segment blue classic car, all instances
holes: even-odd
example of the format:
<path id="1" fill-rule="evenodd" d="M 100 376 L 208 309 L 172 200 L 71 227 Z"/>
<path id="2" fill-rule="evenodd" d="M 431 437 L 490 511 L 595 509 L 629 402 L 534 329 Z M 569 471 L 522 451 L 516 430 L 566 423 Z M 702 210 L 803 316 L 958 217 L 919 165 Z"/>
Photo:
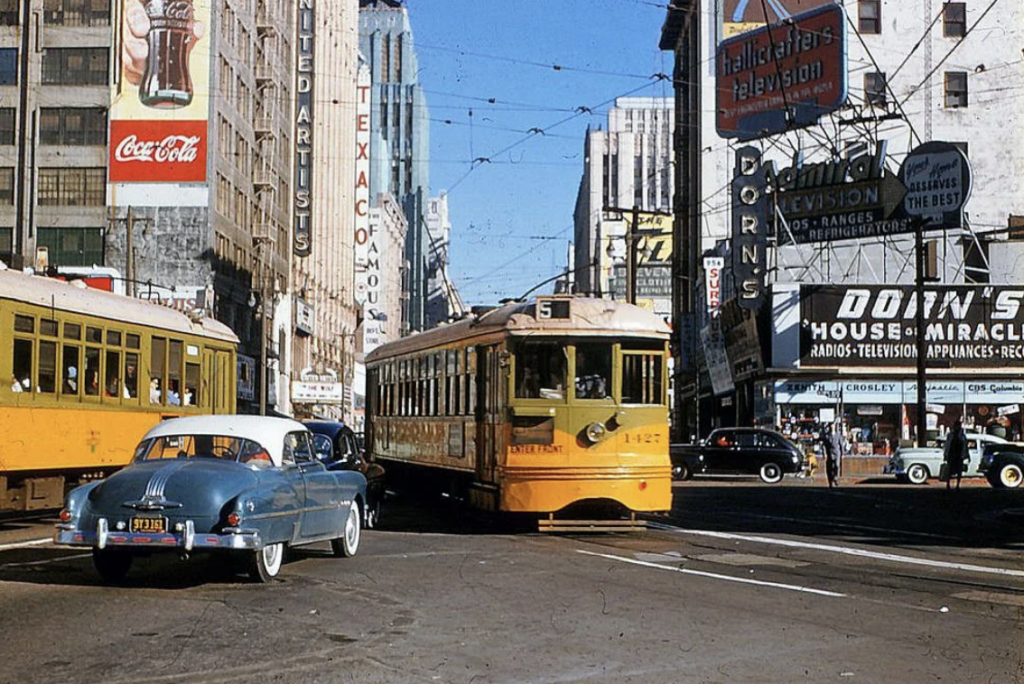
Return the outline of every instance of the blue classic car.
<path id="1" fill-rule="evenodd" d="M 250 576 L 265 583 L 278 575 L 286 547 L 329 540 L 335 556 L 353 556 L 358 548 L 366 498 L 366 479 L 359 471 L 331 471 L 316 458 L 311 433 L 302 423 L 286 419 L 251 416 L 199 416 L 166 420 L 148 432 L 137 447 L 132 464 L 106 479 L 81 486 L 70 492 L 53 536 L 56 544 L 92 547 L 95 568 L 106 582 L 122 581 L 136 555 L 169 550 L 185 556 L 198 550 L 227 553 L 246 559 Z"/>

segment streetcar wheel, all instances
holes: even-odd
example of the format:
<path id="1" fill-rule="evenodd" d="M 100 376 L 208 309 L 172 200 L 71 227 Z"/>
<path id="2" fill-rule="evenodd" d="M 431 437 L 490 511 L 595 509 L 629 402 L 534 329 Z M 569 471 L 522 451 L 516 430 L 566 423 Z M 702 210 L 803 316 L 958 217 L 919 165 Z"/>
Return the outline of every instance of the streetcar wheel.
<path id="1" fill-rule="evenodd" d="M 999 470 L 999 480 L 1003 487 L 1010 488 L 1018 488 L 1024 480 L 1024 471 L 1019 464 L 1011 463 L 1007 463 Z"/>
<path id="2" fill-rule="evenodd" d="M 907 471 L 907 480 L 913 484 L 919 485 L 927 482 L 929 475 L 928 468 L 921 464 L 913 464 Z"/>
<path id="3" fill-rule="evenodd" d="M 689 468 L 686 464 L 681 463 L 673 465 L 672 470 L 672 479 L 679 481 L 688 480 L 692 478 L 692 474 Z"/>
<path id="4" fill-rule="evenodd" d="M 774 484 L 780 482 L 783 478 L 783 473 L 781 467 L 776 463 L 770 462 L 762 465 L 760 469 L 759 476 L 762 481 L 768 484 Z"/>
<path id="5" fill-rule="evenodd" d="M 355 555 L 358 549 L 361 535 L 361 523 L 358 503 L 354 500 L 350 506 L 348 515 L 342 535 L 335 539 L 331 540 L 331 545 L 334 556 L 339 557 L 350 557 Z"/>
<path id="6" fill-rule="evenodd" d="M 133 562 L 133 557 L 130 552 L 122 549 L 100 549 L 94 548 L 92 552 L 94 566 L 103 581 L 110 584 L 116 584 L 123 581 Z"/>
<path id="7" fill-rule="evenodd" d="M 249 573 L 251 578 L 262 583 L 270 583 L 278 574 L 282 565 L 284 553 L 284 543 L 266 545 L 261 550 L 253 551 Z"/>

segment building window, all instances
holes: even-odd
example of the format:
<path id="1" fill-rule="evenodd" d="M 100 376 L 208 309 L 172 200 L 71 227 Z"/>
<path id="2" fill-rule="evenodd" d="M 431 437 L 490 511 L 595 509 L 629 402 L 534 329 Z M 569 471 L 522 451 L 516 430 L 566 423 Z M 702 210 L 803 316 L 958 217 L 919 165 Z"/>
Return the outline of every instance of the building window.
<path id="1" fill-rule="evenodd" d="M 104 167 L 97 168 L 43 168 L 39 170 L 38 193 L 38 204 L 42 206 L 103 206 L 105 202 L 105 188 L 106 176 Z"/>
<path id="2" fill-rule="evenodd" d="M 39 124 L 40 128 L 40 143 L 44 145 L 106 145 L 107 111 L 102 108 L 41 108 Z"/>
<path id="3" fill-rule="evenodd" d="M 0 108 L 0 145 L 11 145 L 15 144 L 16 108 Z"/>
<path id="4" fill-rule="evenodd" d="M 15 176 L 13 167 L 0 168 L 0 205 L 14 205 L 14 194 Z"/>
<path id="5" fill-rule="evenodd" d="M 13 253 L 13 227 L 0 227 L 0 260 L 7 262 L 8 264 Z"/>
<path id="6" fill-rule="evenodd" d="M 951 108 L 968 107 L 968 95 L 967 72 L 945 72 L 945 107 Z"/>
<path id="7" fill-rule="evenodd" d="M 881 34 L 880 11 L 880 0 L 859 0 L 858 5 L 858 26 L 860 34 Z"/>
<path id="8" fill-rule="evenodd" d="M 42 82 L 46 84 L 69 85 L 103 85 L 108 83 L 108 48 L 62 48 L 62 49 L 45 49 L 42 61 Z"/>
<path id="9" fill-rule="evenodd" d="M 15 48 L 4 48 L 0 50 L 0 85 L 18 85 L 18 50 Z"/>
<path id="10" fill-rule="evenodd" d="M 864 90 L 865 104 L 869 106 L 885 107 L 887 101 L 886 92 L 886 76 L 884 72 L 869 72 L 864 74 Z"/>
<path id="11" fill-rule="evenodd" d="M 48 257 L 51 264 L 58 265 L 81 266 L 103 265 L 103 240 L 101 228 L 45 228 L 39 227 L 37 235 L 37 244 L 48 248 Z"/>
<path id="12" fill-rule="evenodd" d="M 110 24 L 110 0 L 44 0 L 44 22 L 51 25 L 70 26 L 105 26 Z M 0 0 L 0 6 L 5 1 Z"/>
<path id="13" fill-rule="evenodd" d="M 19 25 L 19 0 L 0 0 L 0 25 L 15 26 Z"/>
<path id="14" fill-rule="evenodd" d="M 944 37 L 962 37 L 966 35 L 966 3 L 960 2 L 946 2 L 943 6 Z"/>

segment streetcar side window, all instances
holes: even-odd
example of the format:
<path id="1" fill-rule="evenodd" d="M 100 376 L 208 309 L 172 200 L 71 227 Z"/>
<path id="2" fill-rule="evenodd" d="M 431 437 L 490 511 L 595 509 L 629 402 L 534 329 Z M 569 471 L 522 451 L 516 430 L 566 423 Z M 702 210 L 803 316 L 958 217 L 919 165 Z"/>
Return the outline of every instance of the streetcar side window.
<path id="1" fill-rule="evenodd" d="M 138 390 L 138 354 L 134 353 L 125 353 L 125 360 L 124 397 L 130 399 L 136 399 Z"/>
<path id="2" fill-rule="evenodd" d="M 39 355 L 38 392 L 53 394 L 56 390 L 57 343 L 53 341 L 39 341 Z"/>
<path id="3" fill-rule="evenodd" d="M 200 369 L 199 364 L 186 363 L 185 391 L 183 399 L 183 405 L 190 406 L 194 406 L 199 404 L 199 387 Z"/>
<path id="4" fill-rule="evenodd" d="M 167 404 L 174 406 L 180 406 L 182 401 L 181 372 L 182 372 L 182 351 L 183 343 L 179 340 L 170 340 L 169 346 L 168 367 Z"/>
<path id="5" fill-rule="evenodd" d="M 158 337 L 153 337 L 151 341 L 151 363 L 150 404 L 163 404 L 163 390 L 166 384 L 165 373 L 166 339 Z"/>
<path id="6" fill-rule="evenodd" d="M 62 365 L 62 394 L 73 396 L 80 394 L 80 383 L 78 375 L 78 371 L 80 367 L 80 348 L 75 345 L 64 344 L 63 348 Z"/>
<path id="7" fill-rule="evenodd" d="M 104 384 L 106 397 L 111 398 L 119 398 L 121 393 L 120 354 L 118 351 L 108 350 L 106 353 L 106 375 Z"/>
<path id="8" fill-rule="evenodd" d="M 663 356 L 659 354 L 652 354 L 629 352 L 623 352 L 622 361 L 622 402 L 626 404 L 663 404 L 665 400 L 663 368 Z"/>
<path id="9" fill-rule="evenodd" d="M 527 342 L 518 346 L 515 352 L 515 397 L 525 399 L 545 399 L 562 400 L 565 396 L 565 356 L 562 344 L 555 342 Z"/>
<path id="10" fill-rule="evenodd" d="M 87 347 L 85 355 L 85 394 L 88 396 L 99 396 L 100 355 L 100 348 Z"/>
<path id="11" fill-rule="evenodd" d="M 610 343 L 586 343 L 576 345 L 575 364 L 575 394 L 578 399 L 604 399 L 610 395 L 611 385 L 612 349 Z"/>
<path id="12" fill-rule="evenodd" d="M 33 347 L 33 340 L 14 338 L 12 366 L 13 373 L 11 390 L 15 392 L 32 392 L 31 382 Z"/>

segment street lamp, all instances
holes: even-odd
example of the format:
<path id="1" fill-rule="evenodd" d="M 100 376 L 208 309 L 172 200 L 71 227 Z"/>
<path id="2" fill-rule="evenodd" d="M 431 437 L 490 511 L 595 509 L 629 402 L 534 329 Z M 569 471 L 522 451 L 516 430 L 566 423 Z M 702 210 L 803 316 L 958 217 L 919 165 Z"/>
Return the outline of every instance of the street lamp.
<path id="1" fill-rule="evenodd" d="M 259 326 L 260 344 L 260 358 L 259 381 L 260 385 L 259 402 L 259 414 L 265 417 L 267 409 L 267 324 L 266 287 L 267 281 L 264 260 L 264 245 L 273 241 L 271 237 L 253 236 L 252 241 L 257 251 L 257 273 L 253 275 L 257 282 L 257 287 L 250 292 L 249 306 L 256 306 L 255 312 L 260 322 Z M 256 301 L 258 291 L 258 304 Z"/>

